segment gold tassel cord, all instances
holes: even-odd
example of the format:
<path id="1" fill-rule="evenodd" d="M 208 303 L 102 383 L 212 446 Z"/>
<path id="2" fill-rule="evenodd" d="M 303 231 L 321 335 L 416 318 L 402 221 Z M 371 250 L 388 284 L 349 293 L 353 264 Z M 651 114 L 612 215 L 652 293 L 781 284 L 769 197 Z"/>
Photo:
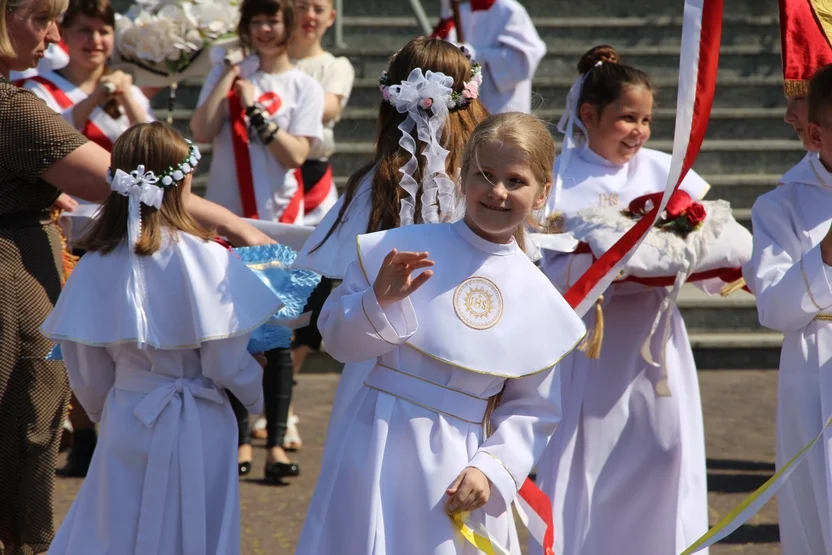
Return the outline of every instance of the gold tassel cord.
<path id="1" fill-rule="evenodd" d="M 736 292 L 742 290 L 746 286 L 746 282 L 743 277 L 739 279 L 727 284 L 720 290 L 720 294 L 722 297 L 726 297 Z"/>
<path id="2" fill-rule="evenodd" d="M 60 241 L 62 263 L 61 274 L 61 286 L 65 285 L 66 281 L 79 260 L 78 256 L 72 254 L 67 240 L 59 223 L 60 217 L 63 211 L 60 208 L 54 207 L 51 210 L 51 216 L 58 229 Z"/>
<path id="3" fill-rule="evenodd" d="M 596 359 L 600 358 L 604 332 L 604 321 L 602 304 L 605 297 L 600 296 L 595 304 L 595 324 L 594 328 L 587 336 L 579 348 L 589 359 Z"/>

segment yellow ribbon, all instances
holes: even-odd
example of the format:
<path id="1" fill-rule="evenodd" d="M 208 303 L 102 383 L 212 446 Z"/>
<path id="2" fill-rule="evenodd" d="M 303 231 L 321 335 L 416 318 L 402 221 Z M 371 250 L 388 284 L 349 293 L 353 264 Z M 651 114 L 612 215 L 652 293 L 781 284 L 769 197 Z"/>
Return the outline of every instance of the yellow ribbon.
<path id="1" fill-rule="evenodd" d="M 684 551 L 681 555 L 690 555 L 720 541 L 732 533 L 759 511 L 762 507 L 788 479 L 793 471 L 804 458 L 808 452 L 818 441 L 832 422 L 832 417 L 830 417 L 817 436 L 808 443 L 768 480 L 764 484 L 745 499 L 733 510 L 723 518 L 705 534 Z"/>
<path id="2" fill-rule="evenodd" d="M 510 555 L 509 551 L 492 540 L 486 529 L 484 535 L 473 530 L 467 523 L 470 512 L 458 512 L 453 514 L 449 515 L 452 521 L 465 539 L 476 548 L 487 555 Z"/>

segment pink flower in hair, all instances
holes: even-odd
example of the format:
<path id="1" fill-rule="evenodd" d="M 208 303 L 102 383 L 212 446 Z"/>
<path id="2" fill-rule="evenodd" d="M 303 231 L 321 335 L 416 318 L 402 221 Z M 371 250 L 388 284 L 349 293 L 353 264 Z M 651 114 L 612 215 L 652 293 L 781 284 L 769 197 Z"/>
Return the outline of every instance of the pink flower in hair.
<path id="1" fill-rule="evenodd" d="M 390 94 L 389 87 L 383 87 L 381 90 L 383 98 L 386 102 L 390 100 Z"/>
<path id="2" fill-rule="evenodd" d="M 464 90 L 462 92 L 463 97 L 469 100 L 476 99 L 479 94 L 479 85 L 474 81 L 466 83 Z"/>
<path id="3" fill-rule="evenodd" d="M 420 101 L 420 106 L 424 109 L 430 109 L 433 103 L 433 102 L 432 98 L 425 98 Z"/>

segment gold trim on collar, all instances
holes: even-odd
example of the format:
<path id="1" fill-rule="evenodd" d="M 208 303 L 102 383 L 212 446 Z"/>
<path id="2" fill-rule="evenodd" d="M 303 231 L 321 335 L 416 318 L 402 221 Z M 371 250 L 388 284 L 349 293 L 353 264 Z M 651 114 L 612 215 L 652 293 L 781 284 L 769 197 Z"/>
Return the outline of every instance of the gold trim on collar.
<path id="1" fill-rule="evenodd" d="M 507 379 L 514 379 L 538 374 L 552 368 L 559 363 L 577 347 L 583 340 L 588 332 L 585 328 L 577 341 L 562 355 L 552 362 L 539 369 L 524 374 L 519 376 L 486 372 L 454 363 L 450 361 L 427 352 L 415 346 L 408 341 L 404 342 L 401 346 L 407 346 L 428 357 L 449 366 L 481 375 L 487 375 Z M 372 286 L 363 262 L 359 239 L 356 235 L 356 245 L 359 264 L 369 286 Z"/>
<path id="2" fill-rule="evenodd" d="M 784 94 L 787 96 L 795 96 L 800 97 L 808 95 L 809 82 L 808 80 L 790 79 L 786 79 L 784 83 Z"/>

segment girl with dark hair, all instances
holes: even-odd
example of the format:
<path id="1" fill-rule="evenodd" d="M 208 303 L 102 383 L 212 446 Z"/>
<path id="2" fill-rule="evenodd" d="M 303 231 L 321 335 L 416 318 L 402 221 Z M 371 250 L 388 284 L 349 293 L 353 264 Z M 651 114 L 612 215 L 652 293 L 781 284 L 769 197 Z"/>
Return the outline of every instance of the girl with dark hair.
<path id="1" fill-rule="evenodd" d="M 625 282 L 612 284 L 595 310 L 584 316 L 588 328 L 596 331 L 583 350 L 572 353 L 563 373 L 564 418 L 537 467 L 538 485 L 554 501 L 555 551 L 560 555 L 607 553 L 634 555 L 679 553 L 708 530 L 708 513 L 702 408 L 693 354 L 681 314 L 676 307 L 668 312 L 670 337 L 665 346 L 660 333 L 651 335 L 651 325 L 668 295 L 668 289 Z M 646 73 L 621 63 L 617 52 L 609 46 L 597 46 L 585 54 L 578 66 L 580 75 L 569 96 L 564 122 L 580 132 L 565 137 L 565 147 L 555 164 L 556 180 L 547 208 L 550 215 L 571 214 L 593 206 L 627 206 L 634 198 L 664 190 L 670 167 L 670 156 L 644 147 L 649 138 L 655 90 Z M 541 267 L 560 291 L 565 292 L 593 262 L 591 254 L 566 254 L 545 250 Z M 707 183 L 691 170 L 680 187 L 693 198 L 700 198 L 708 189 Z M 644 360 L 644 348 L 655 354 L 664 350 L 664 368 L 657 368 Z M 531 545 L 531 553 L 540 553 L 540 546 Z"/>

